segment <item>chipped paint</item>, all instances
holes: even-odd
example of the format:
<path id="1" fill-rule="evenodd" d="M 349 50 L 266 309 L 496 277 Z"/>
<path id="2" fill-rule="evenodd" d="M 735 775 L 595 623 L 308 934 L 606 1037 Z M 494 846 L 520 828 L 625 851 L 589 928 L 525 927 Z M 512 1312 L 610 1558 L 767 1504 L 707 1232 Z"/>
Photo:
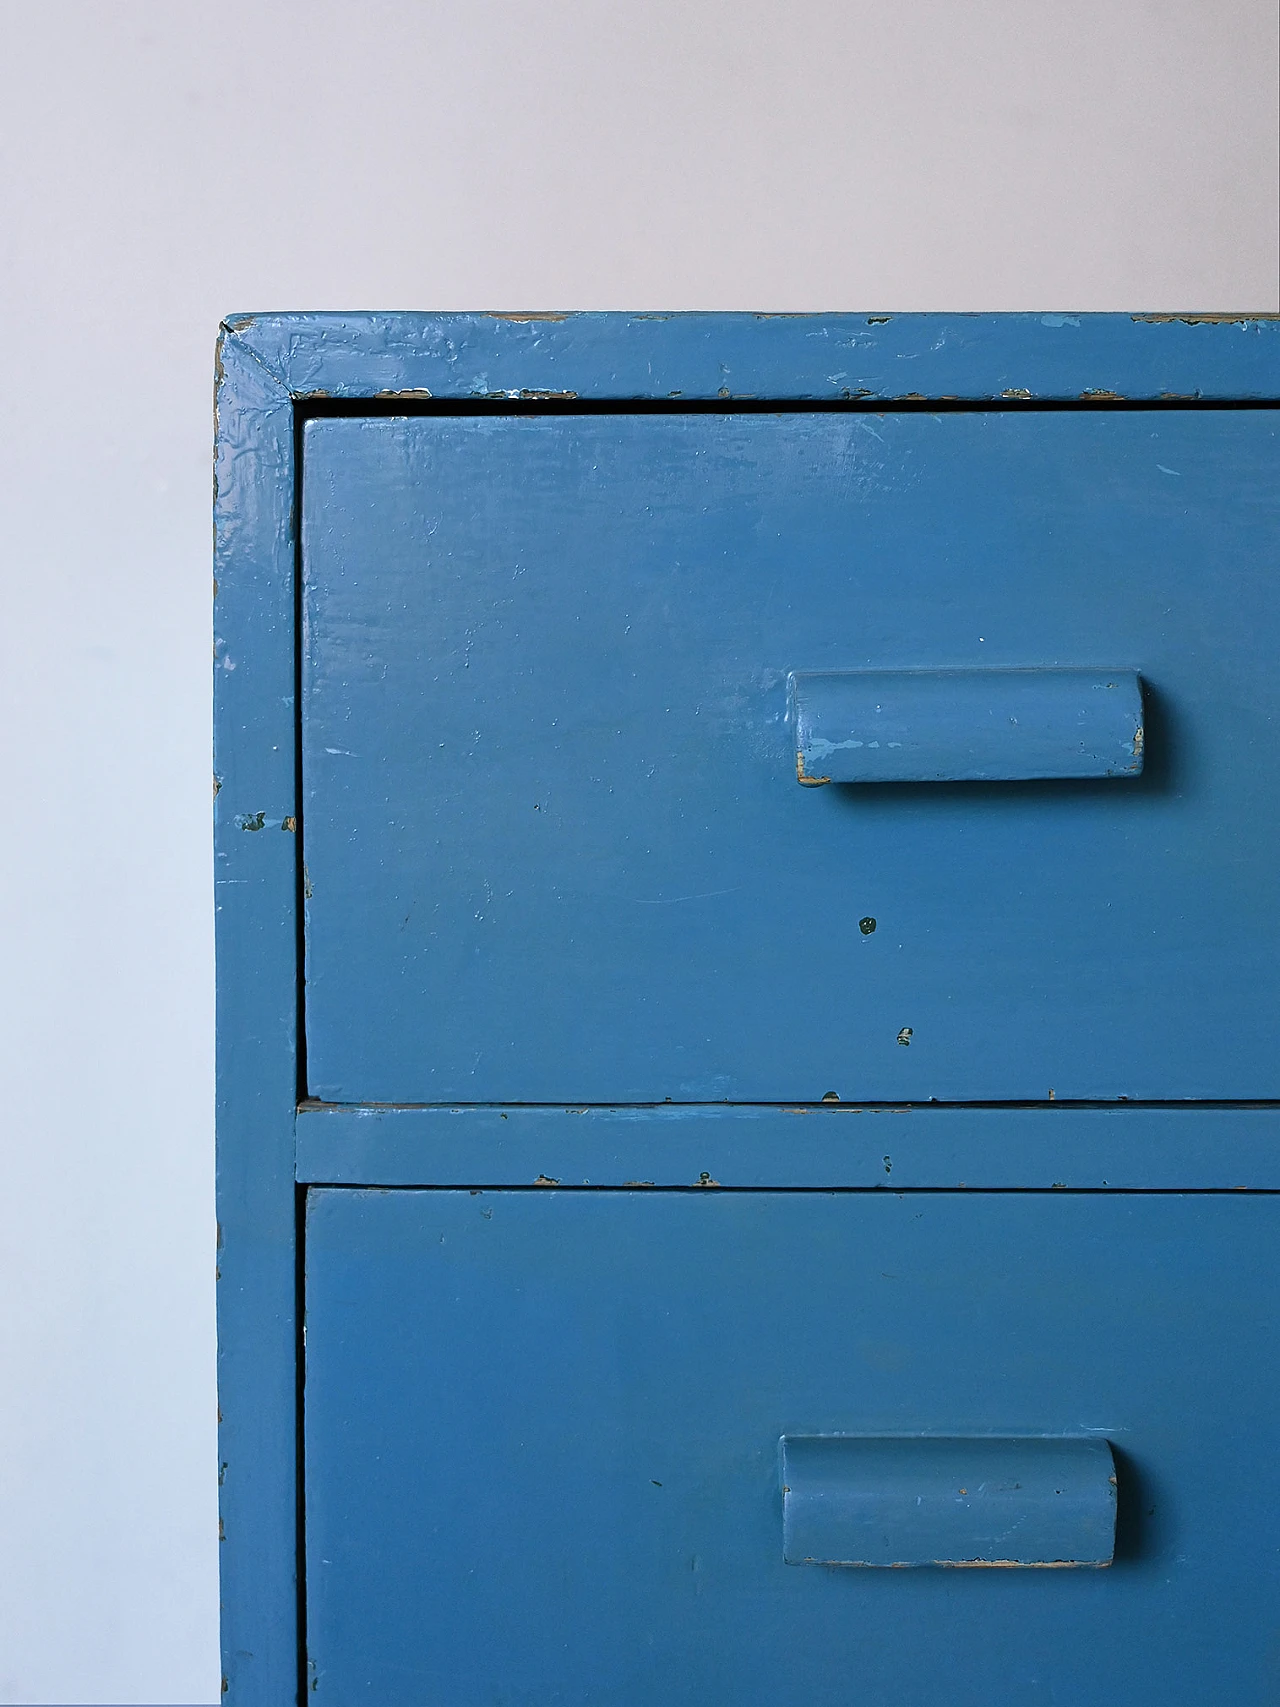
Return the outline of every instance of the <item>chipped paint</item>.
<path id="1" fill-rule="evenodd" d="M 804 757 L 802 752 L 797 751 L 796 758 L 796 765 L 797 779 L 800 785 L 814 787 L 829 784 L 832 779 L 828 776 L 813 777 L 806 774 L 804 766 Z"/>
<path id="2" fill-rule="evenodd" d="M 533 401 L 573 401 L 579 395 L 573 390 L 560 391 L 529 389 L 511 389 L 484 392 L 479 394 L 481 400 L 490 402 Z"/>
<path id="3" fill-rule="evenodd" d="M 1100 1570 L 1110 1568 L 1112 1560 L 1075 1560 L 1065 1559 L 1049 1561 L 1023 1561 L 1015 1559 L 986 1560 L 976 1558 L 968 1560 L 934 1560 L 935 1568 L 952 1569 L 1003 1569 L 1032 1570 L 1085 1569 Z M 910 1566 L 899 1566 L 893 1568 L 910 1568 Z"/>
<path id="4" fill-rule="evenodd" d="M 1133 322 L 1141 324 L 1181 324 L 1189 326 L 1212 325 L 1229 325 L 1245 327 L 1255 323 L 1264 323 L 1280 321 L 1280 314 L 1267 312 L 1246 314 L 1230 313 L 1176 314 L 1134 314 L 1129 317 Z"/>

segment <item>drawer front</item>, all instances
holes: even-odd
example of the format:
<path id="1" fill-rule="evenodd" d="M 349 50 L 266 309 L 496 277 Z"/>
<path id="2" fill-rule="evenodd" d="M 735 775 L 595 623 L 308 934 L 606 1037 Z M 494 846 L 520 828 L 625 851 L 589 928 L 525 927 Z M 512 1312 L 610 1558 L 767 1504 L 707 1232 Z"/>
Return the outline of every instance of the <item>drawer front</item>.
<path id="1" fill-rule="evenodd" d="M 471 1707 L 516 1703 L 786 1707 L 822 1701 L 989 1703 L 1069 1700 L 1076 1707 L 1264 1700 L 1274 1681 L 1280 1457 L 1276 1450 L 1277 1199 L 1229 1194 L 414 1191 L 315 1190 L 308 1195 L 305 1413 L 307 1641 L 315 1699 Z M 822 1491 L 814 1436 L 1068 1437 L 1026 1457 L 1025 1525 L 1038 1523 L 1058 1483 L 1079 1495 L 1095 1560 L 1109 1553 L 1096 1476 L 1097 1442 L 1111 1442 L 1118 1490 L 1114 1563 L 1102 1569 L 900 1569 L 786 1562 L 845 1546 L 821 1500 L 793 1503 L 784 1526 L 780 1439 L 802 1495 Z M 895 1486 L 935 1491 L 951 1473 L 948 1446 L 853 1453 L 895 1524 Z M 1014 1517 L 998 1538 L 1013 1559 L 1035 1551 Z"/>
<path id="2" fill-rule="evenodd" d="M 305 432 L 303 728 L 307 1067 L 310 1094 L 332 1101 L 804 1101 L 816 1099 L 1271 1098 L 1280 1095 L 1277 811 L 1280 781 L 1280 445 L 1268 410 L 636 415 L 311 420 Z M 1143 682 L 1143 772 L 1031 781 L 798 784 L 787 678 L 807 680 L 815 754 L 843 715 L 824 672 L 1066 668 Z M 932 740 L 968 753 L 999 705 L 979 691 L 927 707 Z M 1074 715 L 1059 676 L 1045 703 L 1054 740 Z M 938 775 L 972 774 L 943 755 Z"/>

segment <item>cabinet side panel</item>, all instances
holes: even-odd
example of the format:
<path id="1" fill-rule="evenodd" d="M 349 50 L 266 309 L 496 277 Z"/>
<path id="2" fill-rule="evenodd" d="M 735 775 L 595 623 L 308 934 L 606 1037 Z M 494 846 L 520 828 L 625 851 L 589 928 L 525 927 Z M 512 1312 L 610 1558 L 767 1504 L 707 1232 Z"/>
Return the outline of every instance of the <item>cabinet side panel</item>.
<path id="1" fill-rule="evenodd" d="M 279 1706 L 297 1693 L 295 1288 L 293 1152 L 297 1065 L 295 914 L 298 846 L 294 803 L 293 424 L 290 397 L 252 355 L 227 336 L 219 351 L 215 611 L 215 864 L 218 992 L 219 1458 L 224 1698 L 240 1707 Z"/>

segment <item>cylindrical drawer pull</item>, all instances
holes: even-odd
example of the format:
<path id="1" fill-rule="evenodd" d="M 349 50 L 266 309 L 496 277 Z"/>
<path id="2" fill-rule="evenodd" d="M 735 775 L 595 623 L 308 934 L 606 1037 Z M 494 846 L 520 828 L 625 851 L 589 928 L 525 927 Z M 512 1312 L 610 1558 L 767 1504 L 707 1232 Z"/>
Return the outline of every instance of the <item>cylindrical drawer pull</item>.
<path id="1" fill-rule="evenodd" d="M 1136 671 L 1030 669 L 858 671 L 792 674 L 790 681 L 798 779 L 802 783 L 900 781 L 1001 781 L 1135 776 L 1143 769 L 1144 735 L 1141 684 Z"/>
<path id="2" fill-rule="evenodd" d="M 872 1566 L 1102 1567 L 1111 1564 L 1115 1541 L 1116 1479 L 1112 1450 L 1106 1440 L 1090 1437 L 787 1436 L 781 1442 L 785 1562 L 789 1564 Z"/>

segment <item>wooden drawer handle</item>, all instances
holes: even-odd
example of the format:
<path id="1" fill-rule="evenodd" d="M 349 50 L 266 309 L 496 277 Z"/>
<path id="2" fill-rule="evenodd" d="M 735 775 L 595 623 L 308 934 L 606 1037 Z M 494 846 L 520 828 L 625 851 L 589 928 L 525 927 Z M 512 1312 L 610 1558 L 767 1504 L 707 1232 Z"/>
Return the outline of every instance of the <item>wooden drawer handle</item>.
<path id="1" fill-rule="evenodd" d="M 1116 1474 L 1110 1443 L 1095 1437 L 787 1436 L 781 1442 L 785 1562 L 789 1564 L 896 1567 L 913 1566 L 1103 1567 L 1112 1563 L 1115 1536 Z"/>
<path id="2" fill-rule="evenodd" d="M 790 684 L 798 780 L 805 785 L 883 781 L 1004 781 L 1059 778 L 1133 777 L 1143 769 L 1144 732 L 1141 683 L 1137 672 L 1047 668 L 1043 669 L 858 671 L 792 674 Z"/>

